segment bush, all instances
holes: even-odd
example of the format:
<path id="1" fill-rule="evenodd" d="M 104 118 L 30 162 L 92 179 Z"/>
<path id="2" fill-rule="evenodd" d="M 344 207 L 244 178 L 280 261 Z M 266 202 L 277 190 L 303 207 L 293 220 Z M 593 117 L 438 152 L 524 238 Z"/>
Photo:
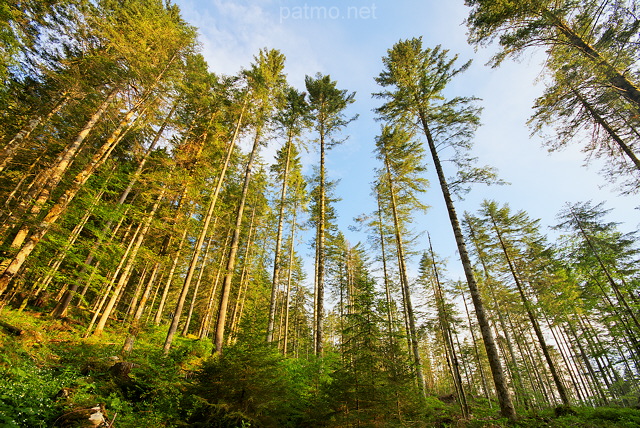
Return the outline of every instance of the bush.
<path id="1" fill-rule="evenodd" d="M 288 362 L 273 347 L 263 344 L 248 345 L 239 344 L 226 348 L 223 355 L 206 361 L 196 376 L 196 382 L 189 392 L 195 396 L 192 403 L 188 423 L 192 426 L 233 427 L 249 424 L 253 427 L 267 426 L 290 427 L 299 426 L 307 406 L 308 391 L 309 387 L 305 382 L 308 377 L 300 376 L 299 369 Z"/>

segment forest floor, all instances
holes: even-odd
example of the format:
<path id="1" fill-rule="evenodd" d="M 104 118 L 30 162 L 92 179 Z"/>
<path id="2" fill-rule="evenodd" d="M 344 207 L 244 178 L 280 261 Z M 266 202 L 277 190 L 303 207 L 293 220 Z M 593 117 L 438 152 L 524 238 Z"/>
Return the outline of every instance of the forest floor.
<path id="1" fill-rule="evenodd" d="M 19 312 L 5 307 L 0 316 L 0 427 L 67 427 L 86 426 L 90 418 L 107 427 L 116 428 L 210 426 L 230 427 L 285 426 L 272 419 L 248 422 L 244 417 L 231 418 L 233 403 L 217 406 L 215 411 L 225 410 L 225 416 L 217 419 L 215 414 L 202 417 L 203 409 L 210 411 L 213 407 L 203 407 L 203 399 L 197 395 L 206 387 L 198 386 L 198 371 L 211 355 L 211 345 L 192 338 L 178 338 L 168 356 L 162 353 L 165 329 L 146 331 L 136 340 L 134 351 L 124 361 L 120 354 L 127 332 L 115 323 L 99 337 L 82 338 L 83 326 L 71 319 L 57 320 L 35 312 Z M 441 406 L 437 418 L 414 421 L 399 425 L 377 424 L 364 426 L 459 427 L 640 427 L 640 410 L 633 408 L 599 408 L 577 407 L 567 410 L 551 409 L 521 416 L 518 422 L 512 423 L 497 418 L 495 409 L 475 409 L 473 420 L 462 420 L 454 407 Z M 288 422 L 286 426 L 355 426 L 351 424 L 334 423 L 327 419 L 310 422 Z"/>

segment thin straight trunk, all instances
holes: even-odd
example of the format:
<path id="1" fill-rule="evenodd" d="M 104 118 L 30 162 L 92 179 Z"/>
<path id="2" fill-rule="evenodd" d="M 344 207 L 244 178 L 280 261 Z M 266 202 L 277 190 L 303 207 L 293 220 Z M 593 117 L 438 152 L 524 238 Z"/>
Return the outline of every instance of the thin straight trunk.
<path id="1" fill-rule="evenodd" d="M 128 261 L 120 276 L 119 280 L 107 305 L 100 319 L 97 324 L 93 334 L 96 336 L 101 334 L 115 306 L 116 302 L 128 280 L 131 272 L 135 264 L 138 252 L 150 228 L 153 219 L 164 197 L 166 188 L 163 188 L 159 195 L 150 212 L 145 219 L 144 225 L 141 231 L 138 235 L 135 243 L 128 257 Z"/>
<path id="2" fill-rule="evenodd" d="M 155 305 L 155 302 L 157 297 L 160 290 L 160 285 L 163 281 L 164 271 L 165 267 L 163 266 L 162 272 L 158 277 L 158 286 L 154 287 L 153 294 L 151 298 L 151 302 L 149 306 L 149 310 L 146 317 L 145 322 L 147 324 L 149 324 L 151 319 L 154 314 L 152 310 L 152 309 Z"/>
<path id="3" fill-rule="evenodd" d="M 497 236 L 504 256 L 507 262 L 509 269 L 514 280 L 520 296 L 541 348 L 557 389 L 563 404 L 569 407 L 570 401 L 566 389 L 559 375 L 554 362 L 551 357 L 549 350 L 536 317 L 535 316 L 529 300 L 526 296 L 522 285 L 511 257 L 507 249 L 501 232 L 492 213 L 489 213 L 495 232 Z"/>
<path id="4" fill-rule="evenodd" d="M 396 201 L 395 188 L 392 178 L 389 162 L 385 153 L 385 165 L 387 172 L 387 177 L 390 193 L 391 208 L 395 232 L 395 237 L 398 256 L 401 284 L 404 291 L 405 303 L 409 325 L 409 335 L 414 361 L 418 386 L 421 395 L 426 398 L 426 389 L 418 343 L 417 332 L 415 324 L 415 316 L 412 305 L 404 251 L 404 244 L 402 238 Z"/>
<path id="5" fill-rule="evenodd" d="M 168 274 L 156 314 L 154 318 L 154 324 L 159 325 L 161 321 L 163 312 L 171 285 L 174 277 L 178 262 L 179 262 L 184 244 L 186 240 L 188 229 L 186 226 L 183 230 L 181 238 L 179 242 L 178 247 L 175 251 L 170 270 Z"/>
<path id="6" fill-rule="evenodd" d="M 259 147 L 261 135 L 261 128 L 257 127 L 254 139 L 253 146 L 248 159 L 245 171 L 243 187 L 236 214 L 236 219 L 233 236 L 232 236 L 224 280 L 223 283 L 214 338 L 215 347 L 214 354 L 221 354 L 224 344 L 224 340 L 227 312 L 232 283 L 239 244 L 243 216 L 251 179 L 253 166 Z"/>
<path id="7" fill-rule="evenodd" d="M 427 119 L 423 111 L 420 111 L 420 118 L 434 164 L 454 234 L 459 254 L 468 284 L 489 362 L 502 415 L 510 420 L 515 420 L 516 414 L 509 391 L 497 348 L 495 344 L 482 299 L 474 274 L 472 264 L 466 246 L 455 208 L 442 167 L 434 140 L 429 129 Z"/>
<path id="8" fill-rule="evenodd" d="M 253 243 L 255 229 L 254 226 L 256 210 L 256 206 L 254 205 L 248 230 L 247 240 L 243 257 L 243 261 L 238 290 L 238 295 L 236 299 L 230 322 L 229 334 L 227 344 L 231 344 L 236 332 L 240 317 L 240 312 L 241 300 L 244 301 L 243 297 L 249 282 L 249 276 L 248 272 L 251 265 L 251 254 Z"/>
<path id="9" fill-rule="evenodd" d="M 194 309 L 198 294 L 198 292 L 207 263 L 209 252 L 213 240 L 214 239 L 210 238 L 207 243 L 202 260 L 202 261 L 194 289 L 187 315 L 181 334 L 183 336 L 187 336 L 189 329 Z M 215 223 L 213 227 L 215 230 Z"/>
<path id="10" fill-rule="evenodd" d="M 578 396 L 578 400 L 582 403 L 586 403 L 586 390 L 583 390 L 580 381 L 576 375 L 577 368 L 572 360 L 565 343 L 563 343 L 562 338 L 556 331 L 558 327 L 554 327 L 549 319 L 545 316 L 548 328 L 558 346 L 558 349 L 566 367 L 567 367 L 569 376 L 574 390 Z"/>
<path id="11" fill-rule="evenodd" d="M 30 135 L 39 124 L 45 123 L 61 110 L 72 96 L 68 93 L 63 93 L 62 97 L 60 98 L 46 116 L 38 116 L 31 119 L 9 142 L 4 145 L 2 152 L 0 155 L 0 173 L 4 170 L 14 157 L 17 152 L 24 141 L 28 139 Z"/>
<path id="12" fill-rule="evenodd" d="M 489 393 L 489 389 L 487 383 L 486 377 L 483 366 L 478 349 L 476 335 L 473 327 L 469 310 L 466 298 L 461 290 L 460 294 L 462 298 L 466 313 L 470 332 L 473 343 L 474 353 L 476 360 L 481 379 L 482 386 L 485 397 L 488 401 L 490 407 L 492 407 L 492 403 L 490 399 Z"/>
<path id="13" fill-rule="evenodd" d="M 326 149 L 325 142 L 325 131 L 323 122 L 320 131 L 320 160 L 319 215 L 317 227 L 317 287 L 315 345 L 315 352 L 316 356 L 323 356 L 323 344 L 324 334 L 323 330 L 324 316 L 325 261 L 326 207 L 326 177 L 325 154 Z"/>
<path id="14" fill-rule="evenodd" d="M 562 18 L 558 17 L 547 9 L 543 14 L 550 19 L 552 23 L 558 30 L 562 34 L 567 38 L 568 43 L 586 55 L 603 74 L 606 81 L 614 91 L 632 103 L 636 110 L 640 111 L 640 90 L 633 82 L 628 79 L 626 75 L 618 70 L 592 46 L 570 27 Z"/>
<path id="15" fill-rule="evenodd" d="M 556 400 L 551 382 L 549 382 L 548 373 L 544 366 L 543 360 L 538 347 L 536 344 L 530 329 L 526 328 L 524 323 L 518 324 L 518 335 L 522 341 L 526 351 L 523 357 L 526 366 L 528 362 L 527 372 L 535 374 L 531 382 L 534 401 L 538 406 L 538 408 L 547 407 L 551 405 L 555 405 Z M 541 399 L 545 401 L 541 404 Z"/>
<path id="16" fill-rule="evenodd" d="M 574 339 L 575 343 L 579 350 L 581 358 L 587 369 L 592 383 L 600 397 L 602 405 L 608 405 L 609 400 L 607 396 L 604 392 L 597 376 L 589 358 L 571 321 L 567 320 L 567 325 Z"/>
<path id="17" fill-rule="evenodd" d="M 160 263 L 156 261 L 151 274 L 134 315 L 129 330 L 129 334 L 125 341 L 121 354 L 126 355 L 130 354 L 133 349 L 134 342 L 140 330 L 140 320 L 145 309 L 146 304 L 156 278 Z"/>
<path id="18" fill-rule="evenodd" d="M 599 372 L 612 398 L 616 398 L 612 386 L 615 381 L 608 372 L 606 363 L 602 359 L 602 353 L 598 345 L 597 339 L 594 338 L 590 326 L 587 326 L 583 319 L 582 315 L 578 314 L 577 316 L 579 325 L 587 342 L 588 347 L 591 349 L 591 353 L 595 362 L 598 367 Z"/>
<path id="19" fill-rule="evenodd" d="M 314 283 L 313 306 L 313 319 L 312 323 L 313 345 L 313 349 L 315 354 L 317 347 L 317 336 L 316 332 L 318 311 L 317 313 L 318 303 L 318 274 L 317 276 L 318 268 L 319 252 L 318 243 L 319 237 L 318 233 L 318 229 L 316 226 L 315 248 L 314 273 Z"/>
<path id="20" fill-rule="evenodd" d="M 439 274 L 436 264 L 435 254 L 432 245 L 430 235 L 428 234 L 429 249 L 433 266 L 434 280 L 433 285 L 437 308 L 440 315 L 439 320 L 445 344 L 445 348 L 451 363 L 451 373 L 458 395 L 458 399 L 464 419 L 468 418 L 470 413 L 465 392 L 463 388 L 462 380 L 459 367 L 459 363 L 452 339 L 451 327 L 448 320 L 448 314 L 446 309 L 444 295 L 440 281 Z"/>
<path id="21" fill-rule="evenodd" d="M 571 91 L 575 97 L 579 100 L 582 105 L 589 113 L 593 120 L 605 130 L 610 137 L 614 140 L 621 150 L 632 162 L 635 166 L 636 169 L 640 170 L 640 160 L 632 149 L 612 127 L 595 109 L 588 101 L 588 100 L 579 93 L 576 89 L 572 88 Z"/>
<path id="22" fill-rule="evenodd" d="M 223 270 L 225 259 L 224 252 L 219 252 L 220 255 L 215 277 L 214 281 L 210 289 L 207 300 L 207 306 L 204 314 L 201 319 L 198 335 L 199 339 L 204 339 L 209 333 L 213 316 L 213 312 L 214 300 L 218 286 L 220 282 L 220 278 Z M 227 248 L 229 244 L 232 235 L 232 231 L 229 231 L 221 248 Z"/>
<path id="23" fill-rule="evenodd" d="M 293 143 L 293 136 L 290 131 L 287 143 L 287 151 L 285 164 L 285 168 L 282 180 L 282 185 L 279 206 L 278 226 L 276 236 L 276 244 L 274 256 L 274 262 L 270 303 L 269 310 L 269 316 L 267 330 L 267 342 L 273 342 L 273 336 L 276 308 L 276 297 L 279 284 L 279 279 L 281 267 L 280 259 L 280 255 L 282 244 L 282 236 L 284 220 L 285 203 L 287 192 L 289 176 L 291 148 Z"/>
<path id="24" fill-rule="evenodd" d="M 389 349 L 392 350 L 392 355 L 396 354 L 393 345 L 393 334 L 392 301 L 387 265 L 386 256 L 385 238 L 384 236 L 381 201 L 379 192 L 376 192 L 376 199 L 378 207 L 378 230 L 380 237 L 380 244 L 383 269 L 383 276 L 387 308 L 387 325 L 389 345 Z"/>
<path id="25" fill-rule="evenodd" d="M 122 323 L 125 323 L 131 314 L 136 310 L 139 298 L 142 291 L 143 284 L 145 283 L 147 274 L 148 273 L 149 263 L 147 262 L 144 266 L 142 273 L 139 275 L 139 279 L 138 281 L 132 297 L 127 308 L 125 315 L 123 318 Z"/>
<path id="26" fill-rule="evenodd" d="M 558 333 L 563 344 L 572 361 L 573 366 L 579 382 L 584 393 L 584 399 L 589 401 L 590 404 L 595 407 L 597 401 L 593 399 L 593 395 L 597 394 L 585 374 L 585 365 L 581 360 L 581 356 L 576 352 L 570 341 L 569 335 L 567 334 L 566 329 L 561 326 L 557 326 Z"/>
<path id="27" fill-rule="evenodd" d="M 284 330 L 283 347 L 283 355 L 286 356 L 288 349 L 288 342 L 290 302 L 290 297 L 292 281 L 295 244 L 295 237 L 298 203 L 297 200 L 294 204 L 291 226 L 291 233 L 289 249 L 288 271 L 285 304 L 284 325 L 283 332 Z"/>

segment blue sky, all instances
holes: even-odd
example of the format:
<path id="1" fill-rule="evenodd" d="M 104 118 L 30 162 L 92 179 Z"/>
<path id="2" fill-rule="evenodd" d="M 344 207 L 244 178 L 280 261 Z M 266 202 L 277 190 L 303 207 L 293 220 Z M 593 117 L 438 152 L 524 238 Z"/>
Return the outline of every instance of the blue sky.
<path id="1" fill-rule="evenodd" d="M 466 43 L 466 28 L 463 22 L 468 12 L 462 0 L 395 0 L 311 0 L 305 1 L 283 0 L 174 0 L 182 11 L 184 19 L 199 29 L 202 51 L 212 71 L 231 75 L 250 64 L 254 55 L 263 47 L 279 49 L 287 58 L 286 71 L 291 84 L 303 90 L 305 75 L 330 74 L 340 88 L 356 92 L 356 100 L 348 113 L 361 115 L 344 132 L 347 142 L 329 152 L 327 158 L 329 179 L 341 179 L 336 192 L 343 200 L 336 205 L 340 228 L 352 243 L 366 239 L 364 235 L 346 230 L 355 216 L 372 213 L 376 207 L 370 191 L 374 168 L 379 167 L 373 156 L 374 143 L 380 124 L 375 122 L 372 110 L 381 103 L 370 96 L 379 90 L 373 79 L 382 69 L 381 59 L 392 45 L 400 39 L 422 36 L 425 48 L 438 45 L 460 55 L 460 62 L 473 59 L 470 69 L 450 84 L 450 95 L 481 97 L 483 126 L 476 133 L 474 153 L 480 163 L 497 167 L 500 177 L 512 185 L 492 187 L 478 186 L 457 206 L 459 213 L 477 210 L 481 201 L 486 198 L 509 203 L 513 210 L 524 210 L 547 226 L 555 223 L 555 216 L 565 203 L 592 200 L 596 202 L 607 201 L 607 206 L 614 209 L 609 220 L 623 222 L 621 230 L 630 231 L 639 228 L 638 196 L 623 197 L 599 175 L 597 162 L 585 169 L 583 155 L 577 147 L 550 154 L 542 147 L 538 138 L 531 138 L 526 122 L 532 112 L 533 100 L 544 90 L 543 71 L 544 51 L 528 51 L 518 62 L 508 61 L 495 70 L 485 66 L 493 50 L 489 47 L 476 51 Z M 416 220 L 414 229 L 431 233 L 435 251 L 450 260 L 449 275 L 455 279 L 463 275 L 455 253 L 453 237 L 435 175 L 429 172 L 431 188 L 423 201 L 432 207 L 426 215 Z M 263 152 L 266 162 L 281 143 L 276 142 Z M 312 150 L 304 157 L 306 164 L 317 163 L 317 153 Z M 416 249 L 426 249 L 426 242 L 421 242 Z"/>

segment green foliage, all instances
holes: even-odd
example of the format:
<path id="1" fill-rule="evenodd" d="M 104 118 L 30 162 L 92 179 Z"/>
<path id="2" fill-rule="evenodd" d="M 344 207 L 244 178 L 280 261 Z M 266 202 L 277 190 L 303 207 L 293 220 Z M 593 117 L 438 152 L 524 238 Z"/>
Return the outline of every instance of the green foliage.
<path id="1" fill-rule="evenodd" d="M 291 427 L 300 425 L 312 395 L 312 385 L 307 367 L 299 361 L 287 360 L 273 347 L 260 343 L 240 343 L 226 348 L 223 354 L 204 363 L 197 374 L 195 384 L 189 390 L 189 395 L 196 396 L 188 422 L 190 426 L 225 427 L 235 427 L 243 423 L 250 423 L 252 427 L 267 426 Z"/>
<path id="2" fill-rule="evenodd" d="M 55 369 L 45 367 L 41 368 L 26 359 L 16 366 L 7 356 L 3 355 L 3 363 L 0 369 L 0 376 L 3 380 L 0 384 L 0 425 L 8 427 L 45 427 L 50 426 L 60 412 L 62 407 L 56 396 L 65 386 L 69 385 L 78 374 L 64 370 L 60 371 Z"/>

